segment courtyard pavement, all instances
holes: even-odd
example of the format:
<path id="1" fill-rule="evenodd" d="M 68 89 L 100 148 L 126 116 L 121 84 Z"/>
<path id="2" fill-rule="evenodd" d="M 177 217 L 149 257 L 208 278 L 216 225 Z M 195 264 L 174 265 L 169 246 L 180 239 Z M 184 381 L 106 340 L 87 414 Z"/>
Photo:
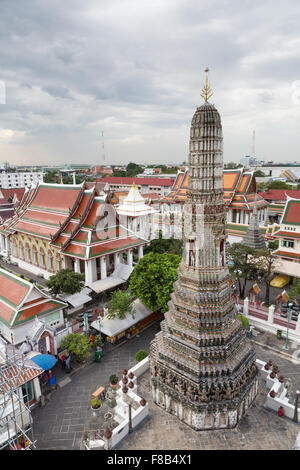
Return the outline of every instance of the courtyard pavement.
<path id="1" fill-rule="evenodd" d="M 139 379 L 138 395 L 144 396 L 149 403 L 151 414 L 135 431 L 121 442 L 117 449 L 122 450 L 163 449 L 167 450 L 178 449 L 259 449 L 273 450 L 278 449 L 292 449 L 300 426 L 285 418 L 280 418 L 274 413 L 263 408 L 267 391 L 261 382 L 259 396 L 235 430 L 196 432 L 180 422 L 173 416 L 162 410 L 152 403 L 150 381 L 150 375 L 148 371 Z M 34 435 L 37 449 L 74 450 L 82 448 L 82 437 L 86 431 L 91 432 L 102 428 L 102 418 L 93 418 L 90 406 L 91 393 L 101 385 L 108 386 L 109 376 L 115 372 L 120 377 L 123 368 L 130 369 L 135 363 L 135 354 L 140 348 L 149 351 L 150 342 L 160 327 L 158 322 L 147 329 L 138 336 L 121 345 L 103 356 L 101 363 L 91 363 L 70 376 L 66 375 L 70 382 L 53 392 L 50 400 L 45 407 L 39 407 L 32 411 Z M 272 359 L 278 366 L 282 375 L 291 379 L 292 383 L 292 390 L 300 389 L 300 365 L 294 363 L 278 353 L 255 344 L 257 358 L 264 360 Z M 258 342 L 262 342 L 263 333 L 259 333 L 254 339 Z"/>

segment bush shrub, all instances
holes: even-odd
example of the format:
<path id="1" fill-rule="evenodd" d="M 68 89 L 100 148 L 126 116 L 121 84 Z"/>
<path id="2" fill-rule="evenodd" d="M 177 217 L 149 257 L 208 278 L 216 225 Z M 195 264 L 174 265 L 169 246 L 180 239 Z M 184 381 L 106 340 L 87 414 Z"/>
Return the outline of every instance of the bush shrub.
<path id="1" fill-rule="evenodd" d="M 135 358 L 137 362 L 139 362 L 146 358 L 148 355 L 148 353 L 144 350 L 139 350 L 136 355 Z"/>
<path id="2" fill-rule="evenodd" d="M 249 323 L 248 319 L 244 316 L 242 315 L 238 315 L 238 317 L 241 323 L 243 328 L 245 328 L 249 327 Z"/>

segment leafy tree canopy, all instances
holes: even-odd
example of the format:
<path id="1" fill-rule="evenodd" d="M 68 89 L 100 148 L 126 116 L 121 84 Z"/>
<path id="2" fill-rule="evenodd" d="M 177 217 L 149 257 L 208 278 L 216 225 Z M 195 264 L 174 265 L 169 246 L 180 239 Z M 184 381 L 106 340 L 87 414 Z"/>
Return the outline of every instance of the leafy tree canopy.
<path id="1" fill-rule="evenodd" d="M 74 294 L 81 291 L 84 286 L 84 274 L 76 273 L 72 270 L 68 268 L 69 269 L 63 269 L 59 271 L 56 275 L 51 276 L 48 282 L 47 281 L 47 286 L 50 290 L 51 294 L 56 295 L 61 293 Z"/>
<path id="2" fill-rule="evenodd" d="M 135 358 L 137 362 L 139 362 L 146 358 L 148 355 L 147 351 L 143 350 L 139 350 L 136 354 Z"/>
<path id="3" fill-rule="evenodd" d="M 234 243 L 228 247 L 226 251 L 226 257 L 228 266 L 233 278 L 237 280 L 239 285 L 240 296 L 244 298 L 246 284 L 247 280 L 254 279 L 256 274 L 257 270 L 254 257 L 255 251 L 249 247 L 240 243 Z"/>
<path id="4" fill-rule="evenodd" d="M 109 309 L 108 318 L 113 319 L 111 318 L 116 318 L 123 319 L 126 317 L 126 313 L 133 314 L 132 309 L 133 298 L 130 292 L 128 291 L 125 292 L 119 289 L 113 292 L 111 300 L 109 304 Z"/>
<path id="5" fill-rule="evenodd" d="M 173 291 L 173 285 L 177 278 L 177 274 L 176 270 L 181 260 L 180 256 L 175 254 L 167 253 L 162 254 L 150 252 L 143 257 L 135 267 L 130 279 L 130 290 L 146 305 L 151 309 L 154 310 L 161 308 L 163 312 L 168 311 L 168 302 L 170 299 L 170 295 Z"/>
<path id="6" fill-rule="evenodd" d="M 77 333 L 75 334 L 73 333 L 66 336 L 63 340 L 61 344 L 61 349 L 66 349 L 70 354 L 74 354 L 78 362 L 81 362 L 90 355 L 90 342 L 89 338 L 81 334 Z"/>
<path id="7" fill-rule="evenodd" d="M 293 281 L 292 285 L 289 291 L 289 297 L 292 299 L 300 299 L 300 279 L 298 278 L 294 278 Z"/>
<path id="8" fill-rule="evenodd" d="M 168 239 L 164 239 L 160 237 L 161 238 L 151 240 L 150 245 L 146 247 L 144 253 L 146 254 L 150 252 L 157 253 L 164 253 L 166 252 L 182 256 L 182 248 L 183 244 L 182 240 L 177 239 L 173 238 Z"/>

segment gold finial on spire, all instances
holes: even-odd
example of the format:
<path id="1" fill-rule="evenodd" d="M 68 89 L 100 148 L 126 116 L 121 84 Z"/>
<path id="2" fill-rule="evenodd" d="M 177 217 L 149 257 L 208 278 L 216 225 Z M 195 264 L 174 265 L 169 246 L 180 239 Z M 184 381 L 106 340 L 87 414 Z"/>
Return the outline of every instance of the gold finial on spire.
<path id="1" fill-rule="evenodd" d="M 204 98 L 205 102 L 206 103 L 207 103 L 209 98 L 213 95 L 213 92 L 208 82 L 208 75 L 209 69 L 207 66 L 204 71 L 205 71 L 206 75 L 206 80 L 204 85 L 203 83 L 203 87 L 201 93 L 200 91 L 200 95 Z"/>

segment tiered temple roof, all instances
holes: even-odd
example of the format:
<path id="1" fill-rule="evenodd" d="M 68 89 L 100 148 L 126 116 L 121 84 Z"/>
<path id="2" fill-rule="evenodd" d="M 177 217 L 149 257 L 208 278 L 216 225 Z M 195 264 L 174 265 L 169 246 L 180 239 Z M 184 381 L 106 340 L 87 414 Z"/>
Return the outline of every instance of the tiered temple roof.
<path id="1" fill-rule="evenodd" d="M 56 246 L 63 255 L 87 260 L 105 254 L 112 253 L 145 243 L 145 241 L 118 224 L 118 218 L 114 208 L 110 205 L 105 204 L 105 196 L 99 196 L 95 188 L 86 189 L 85 183 L 78 185 L 66 185 L 41 183 L 26 191 L 14 217 L 9 220 L 0 227 L 0 233 L 6 236 L 19 232 L 48 240 L 50 246 Z M 106 217 L 110 211 L 108 223 Z"/>
<path id="2" fill-rule="evenodd" d="M 223 178 L 224 200 L 227 209 L 229 208 L 252 211 L 254 207 L 256 190 L 256 185 L 254 171 L 249 171 L 242 168 L 232 170 L 223 170 Z M 169 194 L 162 198 L 161 197 L 161 202 L 171 203 L 182 203 L 186 201 L 189 181 L 189 171 L 188 169 L 184 171 L 179 171 Z M 262 196 L 257 196 L 257 207 L 261 208 L 265 207 L 269 204 L 264 200 Z"/>
<path id="3" fill-rule="evenodd" d="M 52 298 L 41 291 L 33 284 L 5 270 L 0 268 L 0 321 L 10 327 L 18 326 L 34 318 L 34 317 L 44 315 L 48 313 L 53 313 L 67 306 L 62 302 Z"/>

